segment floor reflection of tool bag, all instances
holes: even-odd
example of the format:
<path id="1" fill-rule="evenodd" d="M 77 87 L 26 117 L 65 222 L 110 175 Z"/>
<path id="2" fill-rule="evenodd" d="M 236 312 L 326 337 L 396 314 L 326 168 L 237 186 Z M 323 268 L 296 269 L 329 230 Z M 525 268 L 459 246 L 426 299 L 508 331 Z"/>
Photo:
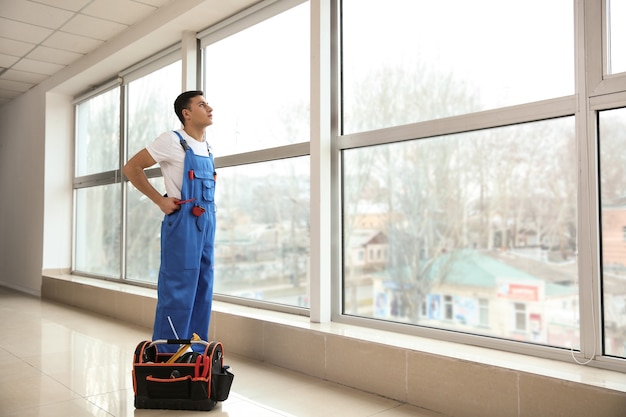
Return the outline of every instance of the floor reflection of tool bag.
<path id="1" fill-rule="evenodd" d="M 208 342 L 200 340 L 177 340 L 170 340 L 144 341 L 138 344 L 135 351 L 132 374 L 135 397 L 135 408 L 144 409 L 211 410 L 219 401 L 225 401 L 228 397 L 234 376 L 223 362 L 223 345 L 219 342 Z M 181 345 L 190 344 L 196 347 L 200 344 L 204 346 L 204 352 L 189 352 L 181 356 L 174 362 L 168 362 L 172 357 L 173 353 L 158 353 L 158 347 L 163 344 L 172 344 Z"/>

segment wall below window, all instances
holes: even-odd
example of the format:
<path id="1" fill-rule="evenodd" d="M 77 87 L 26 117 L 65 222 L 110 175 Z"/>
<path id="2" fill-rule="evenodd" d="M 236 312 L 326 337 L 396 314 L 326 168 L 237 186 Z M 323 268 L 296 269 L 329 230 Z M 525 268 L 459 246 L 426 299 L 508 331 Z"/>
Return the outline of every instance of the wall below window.
<path id="1" fill-rule="evenodd" d="M 310 322 L 309 318 L 245 307 L 215 301 L 210 332 L 211 339 L 223 341 L 227 353 L 240 355 L 438 412 L 448 416 L 525 416 L 612 417 L 625 414 L 626 406 L 626 374 L 556 361 L 414 337 L 335 323 L 318 324 Z M 142 326 L 151 327 L 156 303 L 156 290 L 68 275 L 67 271 L 49 270 L 42 275 L 42 298 L 71 305 Z"/>

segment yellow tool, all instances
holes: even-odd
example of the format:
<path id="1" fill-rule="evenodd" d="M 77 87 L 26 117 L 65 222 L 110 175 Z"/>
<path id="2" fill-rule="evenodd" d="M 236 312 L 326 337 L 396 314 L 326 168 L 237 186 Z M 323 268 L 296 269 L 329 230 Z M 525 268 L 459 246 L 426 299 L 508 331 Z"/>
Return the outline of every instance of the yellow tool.
<path id="1" fill-rule="evenodd" d="M 186 352 L 191 346 L 191 344 L 185 344 L 180 347 L 176 353 L 165 362 L 168 363 L 172 363 L 174 362 Z M 192 341 L 196 341 L 201 340 L 199 336 L 195 333 L 193 333 L 193 337 L 191 339 Z"/>

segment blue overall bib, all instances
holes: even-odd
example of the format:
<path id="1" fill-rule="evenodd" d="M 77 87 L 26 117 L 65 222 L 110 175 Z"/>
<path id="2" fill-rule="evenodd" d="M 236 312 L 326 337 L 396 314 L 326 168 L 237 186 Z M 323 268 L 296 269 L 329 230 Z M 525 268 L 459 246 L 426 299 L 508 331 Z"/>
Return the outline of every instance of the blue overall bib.
<path id="1" fill-rule="evenodd" d="M 161 227 L 161 263 L 158 280 L 158 296 L 153 335 L 153 340 L 164 339 L 175 339 L 174 329 L 179 339 L 191 339 L 194 332 L 203 340 L 208 340 L 208 332 L 212 303 L 214 271 L 214 244 L 216 219 L 214 198 L 215 184 L 215 173 L 213 157 L 209 151 L 209 157 L 196 155 L 179 133 L 175 131 L 185 152 L 181 201 L 191 199 L 192 201 L 180 204 L 180 209 L 164 217 Z M 175 352 L 177 345 L 163 345 L 166 351 L 168 346 Z"/>

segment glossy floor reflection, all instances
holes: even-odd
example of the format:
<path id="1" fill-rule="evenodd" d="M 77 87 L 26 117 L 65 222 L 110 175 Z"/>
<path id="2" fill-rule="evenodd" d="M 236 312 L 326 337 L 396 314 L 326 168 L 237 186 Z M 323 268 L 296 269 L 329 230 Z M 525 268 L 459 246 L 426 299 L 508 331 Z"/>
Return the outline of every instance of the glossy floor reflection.
<path id="1" fill-rule="evenodd" d="M 238 417 L 321 416 L 434 417 L 439 415 L 383 398 L 234 355 L 230 355 L 225 345 L 225 363 L 231 365 L 235 378 L 229 399 L 209 412 L 165 410 L 136 410 L 133 403 L 134 397 L 131 374 L 133 351 L 140 341 L 150 339 L 150 330 L 66 306 L 48 302 L 0 287 L 0 416 L 7 417 L 72 417 L 95 416 L 101 417 L 146 416 L 197 416 L 201 415 Z"/>

